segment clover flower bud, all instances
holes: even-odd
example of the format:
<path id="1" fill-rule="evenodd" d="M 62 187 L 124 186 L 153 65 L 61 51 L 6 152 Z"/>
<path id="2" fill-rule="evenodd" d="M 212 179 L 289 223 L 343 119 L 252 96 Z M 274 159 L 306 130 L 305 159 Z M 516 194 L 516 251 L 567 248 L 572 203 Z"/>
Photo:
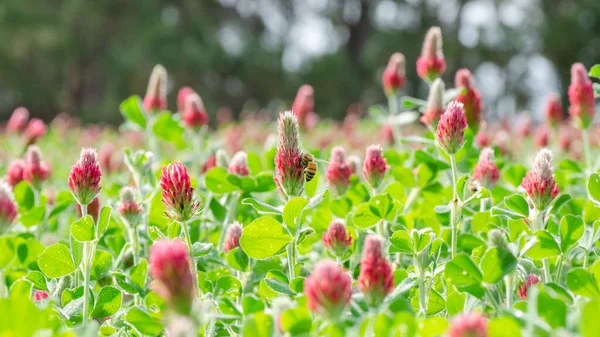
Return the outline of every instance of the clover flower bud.
<path id="1" fill-rule="evenodd" d="M 371 186 L 372 188 L 376 188 L 380 185 L 384 178 L 386 173 L 390 168 L 387 164 L 386 160 L 383 156 L 383 152 L 382 148 L 378 145 L 372 145 L 367 148 L 365 159 L 363 166 L 363 173 L 367 181 Z"/>
<path id="2" fill-rule="evenodd" d="M 482 117 L 483 105 L 481 95 L 474 85 L 472 75 L 468 69 L 459 69 L 456 74 L 455 81 L 455 86 L 458 88 L 462 88 L 463 91 L 456 96 L 455 100 L 463 104 L 463 107 L 468 127 L 475 132 L 478 130 Z"/>
<path id="3" fill-rule="evenodd" d="M 197 214 L 200 208 L 200 202 L 195 200 L 194 193 L 195 189 L 191 187 L 191 180 L 186 167 L 179 162 L 175 162 L 163 167 L 160 181 L 160 185 L 162 189 L 162 201 L 166 208 L 165 214 L 170 218 L 176 221 L 183 222 L 187 221 Z"/>
<path id="4" fill-rule="evenodd" d="M 360 273 L 357 282 L 357 287 L 364 295 L 367 302 L 370 306 L 377 306 L 381 304 L 384 299 L 394 288 L 394 279 L 392 267 L 384 255 L 383 250 L 383 238 L 374 234 L 370 234 L 365 240 L 362 256 L 360 263 Z"/>
<path id="5" fill-rule="evenodd" d="M 518 286 L 517 291 L 518 295 L 524 300 L 527 300 L 527 294 L 530 287 L 541 282 L 540 277 L 534 274 L 530 274 L 526 277 L 528 278 Z"/>
<path id="6" fill-rule="evenodd" d="M 146 94 L 143 100 L 143 105 L 147 112 L 165 110 L 167 107 L 167 73 L 164 67 L 159 64 L 154 67 L 152 72 L 150 78 Z"/>
<path id="7" fill-rule="evenodd" d="M 227 230 L 225 240 L 223 244 L 223 251 L 226 253 L 233 249 L 237 247 L 239 247 L 239 241 L 243 231 L 242 226 L 238 223 L 236 222 L 231 225 Z"/>
<path id="8" fill-rule="evenodd" d="M 488 337 L 488 324 L 485 318 L 479 313 L 473 312 L 461 314 L 455 318 L 454 318 L 449 327 L 447 333 L 448 337 Z"/>
<path id="9" fill-rule="evenodd" d="M 560 192 L 560 190 L 555 180 L 552 167 L 552 153 L 547 149 L 542 149 L 537 155 L 532 169 L 528 171 L 521 184 L 526 191 L 532 204 L 537 210 L 541 211 L 545 210 Z"/>
<path id="10" fill-rule="evenodd" d="M 425 38 L 421 54 L 416 63 L 417 71 L 420 77 L 429 82 L 431 82 L 442 75 L 446 68 L 445 59 L 443 53 L 443 47 L 442 34 L 439 27 L 431 27 L 428 31 Z"/>
<path id="11" fill-rule="evenodd" d="M 100 166 L 97 158 L 97 154 L 96 150 L 89 148 L 84 148 L 81 152 L 80 158 L 71 169 L 70 175 L 68 181 L 69 188 L 79 205 L 86 206 L 90 204 L 95 199 L 99 193 L 101 188 L 100 182 L 102 174 Z"/>
<path id="12" fill-rule="evenodd" d="M 334 256 L 339 257 L 343 257 L 352 245 L 352 238 L 346 230 L 345 226 L 340 220 L 335 220 L 331 222 L 327 232 L 323 233 L 322 240 L 325 246 Z"/>
<path id="13" fill-rule="evenodd" d="M 325 260 L 317 263 L 311 275 L 306 278 L 304 282 L 304 291 L 306 295 L 308 308 L 330 320 L 335 320 L 340 317 L 346 307 L 349 303 L 352 295 L 352 282 L 350 276 L 346 274 L 342 268 L 337 265 L 334 261 L 329 260 Z"/>
<path id="14" fill-rule="evenodd" d="M 445 110 L 443 105 L 444 101 L 445 86 L 443 81 L 440 77 L 432 83 L 430 89 L 426 109 L 420 119 L 421 122 L 435 128 L 441 116 Z"/>
<path id="15" fill-rule="evenodd" d="M 382 86 L 384 91 L 387 96 L 394 95 L 404 86 L 406 79 L 405 58 L 403 54 L 399 53 L 394 53 L 390 58 L 387 66 L 382 75 Z"/>
<path id="16" fill-rule="evenodd" d="M 447 109 L 442 115 L 437 127 L 437 131 L 436 132 L 438 140 L 440 146 L 447 154 L 452 155 L 459 151 L 464 144 L 464 131 L 467 126 L 465 112 L 464 114 L 463 104 L 452 100 L 448 105 Z"/>
<path id="17" fill-rule="evenodd" d="M 280 114 L 278 121 L 278 126 L 279 146 L 275 158 L 275 181 L 281 194 L 288 197 L 299 196 L 303 189 L 305 180 L 304 173 L 304 168 L 301 162 L 302 153 L 300 149 L 300 145 L 298 119 L 292 112 L 287 111 Z"/>
<path id="18" fill-rule="evenodd" d="M 351 183 L 350 180 L 352 173 L 350 166 L 346 163 L 345 158 L 345 153 L 343 147 L 334 147 L 331 151 L 331 155 L 329 163 L 326 172 L 326 178 L 328 182 L 330 187 L 339 195 L 343 195 Z"/>
<path id="19" fill-rule="evenodd" d="M 569 101 L 570 101 L 569 113 L 575 124 L 581 129 L 585 129 L 589 128 L 593 120 L 595 113 L 594 91 L 592 87 L 592 83 L 588 76 L 586 69 L 581 63 L 575 63 L 571 69 L 571 83 L 568 90 Z"/>

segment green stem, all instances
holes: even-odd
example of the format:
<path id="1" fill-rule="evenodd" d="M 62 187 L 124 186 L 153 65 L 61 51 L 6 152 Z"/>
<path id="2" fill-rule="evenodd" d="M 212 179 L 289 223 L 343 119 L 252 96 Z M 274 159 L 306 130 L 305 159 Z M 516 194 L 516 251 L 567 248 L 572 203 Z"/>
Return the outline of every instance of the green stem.
<path id="1" fill-rule="evenodd" d="M 543 258 L 542 261 L 544 275 L 544 279 L 545 283 L 547 283 L 552 282 L 552 278 L 551 276 L 549 263 L 547 258 Z"/>
<path id="2" fill-rule="evenodd" d="M 295 238 L 288 244 L 287 249 L 287 255 L 288 263 L 289 277 L 290 281 L 295 278 L 295 268 L 297 251 L 296 244 L 296 240 Z"/>
<path id="3" fill-rule="evenodd" d="M 584 253 L 583 268 L 587 268 L 588 260 L 589 253 L 588 250 L 585 250 Z"/>
<path id="4" fill-rule="evenodd" d="M 132 252 L 134 263 L 136 266 L 139 262 L 139 247 L 138 249 L 139 242 L 137 233 L 136 228 L 130 225 L 130 228 L 128 229 L 130 241 Z"/>
<path id="5" fill-rule="evenodd" d="M 225 218 L 217 247 L 221 250 L 223 244 L 225 239 L 227 230 L 235 218 L 237 209 L 237 205 L 239 200 L 239 194 L 235 191 L 231 196 L 230 202 L 229 203 L 230 207 L 229 207 Z"/>
<path id="6" fill-rule="evenodd" d="M 403 213 L 407 213 L 411 208 L 412 206 L 419 196 L 420 188 L 417 187 L 413 187 L 410 191 L 406 201 L 404 205 L 403 212 Z"/>
<path id="7" fill-rule="evenodd" d="M 84 243 L 83 248 L 82 269 L 84 278 L 83 311 L 83 324 L 86 325 L 89 320 L 89 301 L 90 295 L 91 273 L 91 265 L 93 260 L 94 252 L 94 241 L 88 241 Z M 87 216 L 87 205 L 80 205 L 82 217 Z"/>
<path id="8" fill-rule="evenodd" d="M 376 230 L 377 234 L 382 237 L 385 238 L 385 233 L 384 220 L 382 219 L 377 223 Z"/>
<path id="9" fill-rule="evenodd" d="M 425 288 L 425 272 L 420 267 L 418 268 L 419 272 L 418 279 L 419 297 L 420 311 L 424 318 L 427 316 L 427 292 Z"/>
<path id="10" fill-rule="evenodd" d="M 388 100 L 388 113 L 389 117 L 392 117 L 397 115 L 397 96 L 394 94 L 387 96 Z M 390 127 L 391 127 L 395 145 L 401 151 L 403 150 L 403 146 L 401 140 L 402 136 L 400 132 L 398 127 L 392 123 L 390 123 Z"/>
<path id="11" fill-rule="evenodd" d="M 460 204 L 458 199 L 457 184 L 457 174 L 456 159 L 453 153 L 450 157 L 451 166 L 452 174 L 452 178 L 453 198 L 451 202 L 451 224 L 452 238 L 451 247 L 452 259 L 456 256 L 457 251 L 458 229 L 461 213 L 461 209 Z"/>
<path id="12" fill-rule="evenodd" d="M 198 281 L 198 274 L 197 270 L 196 261 L 194 258 L 193 253 L 193 249 L 191 239 L 188 228 L 187 227 L 187 221 L 183 221 L 182 220 L 181 225 L 183 229 L 186 243 L 187 243 L 189 254 L 191 261 L 190 265 L 191 263 L 190 269 L 192 273 L 193 279 L 194 288 L 196 291 L 198 297 L 200 294 L 200 288 L 199 290 L 197 279 Z"/>
<path id="13" fill-rule="evenodd" d="M 510 311 L 512 306 L 513 285 L 513 280 L 514 278 L 512 273 L 505 277 L 506 293 L 505 295 L 506 297 L 505 301 L 506 309 Z"/>
<path id="14" fill-rule="evenodd" d="M 585 161 L 586 165 L 586 180 L 589 175 L 593 172 L 592 161 L 590 145 L 589 135 L 587 129 L 583 129 L 582 132 L 582 140 L 583 144 Z"/>
<path id="15" fill-rule="evenodd" d="M 496 300 L 496 299 L 488 288 L 486 286 L 485 291 L 491 302 L 496 312 L 499 312 L 499 306 Z"/>
<path id="16" fill-rule="evenodd" d="M 561 276 L 564 263 L 564 256 L 560 255 L 558 260 L 556 270 L 557 268 L 556 275 L 556 282 L 559 283 L 560 281 Z"/>

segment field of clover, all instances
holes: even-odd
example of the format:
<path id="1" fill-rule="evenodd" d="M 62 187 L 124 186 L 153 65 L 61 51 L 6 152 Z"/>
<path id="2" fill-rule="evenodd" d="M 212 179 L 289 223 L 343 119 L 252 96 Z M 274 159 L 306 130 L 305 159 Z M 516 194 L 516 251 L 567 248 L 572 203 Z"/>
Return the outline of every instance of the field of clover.
<path id="1" fill-rule="evenodd" d="M 366 117 L 350 111 L 342 124 L 318 118 L 314 105 L 314 90 L 308 85 L 301 86 L 290 110 L 275 114 L 273 122 L 265 112 L 247 114 L 237 123 L 223 110 L 211 124 L 199 94 L 188 86 L 179 90 L 175 114 L 167 109 L 167 71 L 161 66 L 154 67 L 145 97 L 131 96 L 118 106 L 126 122 L 118 128 L 84 125 L 62 114 L 49 124 L 29 116 L 27 108 L 17 108 L 2 132 L 0 206 L 0 336 L 250 336 L 354 336 L 461 337 L 600 336 L 600 207 L 600 177 L 597 157 L 600 134 L 594 115 L 599 86 L 589 78 L 600 78 L 600 64 L 588 70 L 581 64 L 573 64 L 564 116 L 559 94 L 549 96 L 541 124 L 524 115 L 510 122 L 487 120 L 479 91 L 468 69 L 456 71 L 454 89 L 441 80 L 446 68 L 440 29 L 435 27 L 428 31 L 415 69 L 431 90 L 426 100 L 402 95 L 407 63 L 402 53 L 392 55 L 381 79 L 388 102 L 370 108 Z"/>

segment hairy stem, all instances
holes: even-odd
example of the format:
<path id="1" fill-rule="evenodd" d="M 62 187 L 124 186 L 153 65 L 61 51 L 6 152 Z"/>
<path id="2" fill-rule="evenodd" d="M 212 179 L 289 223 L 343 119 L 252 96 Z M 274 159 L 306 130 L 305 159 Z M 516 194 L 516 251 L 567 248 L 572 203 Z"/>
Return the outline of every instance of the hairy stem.
<path id="1" fill-rule="evenodd" d="M 294 239 L 288 244 L 287 249 L 288 268 L 289 274 L 289 279 L 291 280 L 295 278 L 295 270 L 296 258 L 297 254 L 296 239 Z"/>
<path id="2" fill-rule="evenodd" d="M 456 257 L 457 249 L 458 231 L 459 223 L 461 215 L 461 207 L 458 199 L 457 182 L 457 174 L 456 159 L 453 153 L 450 157 L 451 166 L 452 174 L 452 178 L 453 198 L 451 202 L 451 225 L 452 237 L 451 248 L 452 258 Z"/>
<path id="3" fill-rule="evenodd" d="M 196 261 L 194 258 L 193 253 L 193 249 L 191 239 L 188 228 L 187 227 L 187 222 L 182 220 L 181 225 L 182 227 L 184 232 L 185 240 L 187 244 L 190 258 L 190 267 L 193 278 L 193 280 L 194 288 L 197 294 L 198 297 L 200 293 L 200 288 L 199 290 L 197 279 L 198 281 L 198 274 L 197 270 Z"/>

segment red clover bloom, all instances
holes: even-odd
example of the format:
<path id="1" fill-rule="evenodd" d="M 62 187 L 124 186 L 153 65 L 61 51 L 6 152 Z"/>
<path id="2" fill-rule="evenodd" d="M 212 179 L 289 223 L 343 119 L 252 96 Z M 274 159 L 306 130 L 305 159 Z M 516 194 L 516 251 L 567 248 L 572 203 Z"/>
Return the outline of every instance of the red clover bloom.
<path id="1" fill-rule="evenodd" d="M 311 275 L 306 278 L 304 282 L 304 291 L 306 295 L 308 308 L 313 311 L 329 319 L 334 320 L 338 319 L 350 301 L 352 294 L 352 282 L 350 276 L 346 274 L 344 270 L 333 261 L 329 260 L 324 260 L 317 263 Z"/>
<path id="2" fill-rule="evenodd" d="M 162 201 L 166 208 L 165 214 L 174 221 L 184 222 L 190 219 L 198 213 L 200 206 L 200 202 L 194 199 L 194 188 L 191 187 L 191 181 L 186 167 L 179 162 L 175 162 L 163 167 L 160 181 L 160 185 L 162 189 Z"/>
<path id="3" fill-rule="evenodd" d="M 442 34 L 439 27 L 431 27 L 428 31 L 425 38 L 421 54 L 416 63 L 418 73 L 421 78 L 429 82 L 433 81 L 442 75 L 446 68 L 446 65 L 442 47 Z"/>
<path id="4" fill-rule="evenodd" d="M 406 80 L 405 59 L 404 55 L 400 53 L 394 53 L 390 58 L 387 66 L 383 73 L 382 78 L 382 84 L 384 91 L 387 96 L 396 95 L 399 90 L 403 88 Z"/>
<path id="5" fill-rule="evenodd" d="M 387 295 L 393 291 L 394 287 L 394 279 L 392 267 L 385 257 L 383 250 L 383 240 L 379 235 L 372 234 L 366 237 L 360 266 L 360 274 L 357 281 L 357 287 L 365 296 L 367 303 L 371 306 L 376 306 L 380 304 Z"/>
<path id="6" fill-rule="evenodd" d="M 345 226 L 342 222 L 338 220 L 334 220 L 330 225 L 327 232 L 323 233 L 322 240 L 325 246 L 334 256 L 339 257 L 343 257 L 352 245 L 352 238 L 346 230 Z"/>
<path id="7" fill-rule="evenodd" d="M 301 163 L 301 155 L 299 133 L 298 118 L 290 111 L 281 113 L 278 122 L 278 129 L 279 145 L 275 159 L 275 169 L 276 173 L 275 180 L 280 192 L 285 196 L 290 197 L 299 196 L 303 189 L 305 180 L 304 173 L 304 168 Z"/>
<path id="8" fill-rule="evenodd" d="M 462 88 L 463 91 L 455 98 L 456 101 L 462 103 L 468 127 L 475 132 L 478 130 L 482 116 L 483 105 L 481 95 L 474 85 L 472 75 L 468 69 L 459 69 L 456 74 L 455 79 L 455 84 L 456 88 Z"/>
<path id="9" fill-rule="evenodd" d="M 101 186 L 100 182 L 102 174 L 98 160 L 96 150 L 89 148 L 83 148 L 79 159 L 72 168 L 69 176 L 68 183 L 70 189 L 78 204 L 86 206 L 94 200 L 100 192 Z"/>
<path id="10" fill-rule="evenodd" d="M 589 128 L 593 120 L 595 113 L 594 90 L 593 92 L 592 83 L 588 76 L 586 69 L 581 63 L 575 63 L 571 69 L 571 83 L 568 90 L 569 101 L 570 101 L 569 113 L 577 126 L 582 129 L 586 129 Z"/>
<path id="11" fill-rule="evenodd" d="M 378 188 L 384 178 L 385 174 L 389 169 L 386 160 L 383 156 L 383 152 L 382 148 L 378 145 L 372 145 L 367 148 L 363 168 L 363 173 L 366 179 L 372 188 Z"/>
<path id="12" fill-rule="evenodd" d="M 334 147 L 331 151 L 331 155 L 329 164 L 326 171 L 326 178 L 328 181 L 331 188 L 339 195 L 343 195 L 350 185 L 351 184 L 350 179 L 352 172 L 350 166 L 346 163 L 345 158 L 345 153 L 343 147 Z"/>
<path id="13" fill-rule="evenodd" d="M 464 143 L 464 131 L 467 127 L 466 118 L 463 107 L 463 104 L 452 100 L 448 105 L 447 109 L 442 115 L 437 127 L 437 132 L 436 132 L 438 140 L 440 146 L 447 154 L 452 155 L 458 152 Z"/>
<path id="14" fill-rule="evenodd" d="M 560 192 L 559 186 L 557 185 L 553 174 L 552 163 L 552 153 L 547 149 L 542 149 L 537 155 L 533 166 L 523 179 L 522 184 L 526 191 L 532 204 L 537 210 L 541 211 L 545 210 Z"/>

